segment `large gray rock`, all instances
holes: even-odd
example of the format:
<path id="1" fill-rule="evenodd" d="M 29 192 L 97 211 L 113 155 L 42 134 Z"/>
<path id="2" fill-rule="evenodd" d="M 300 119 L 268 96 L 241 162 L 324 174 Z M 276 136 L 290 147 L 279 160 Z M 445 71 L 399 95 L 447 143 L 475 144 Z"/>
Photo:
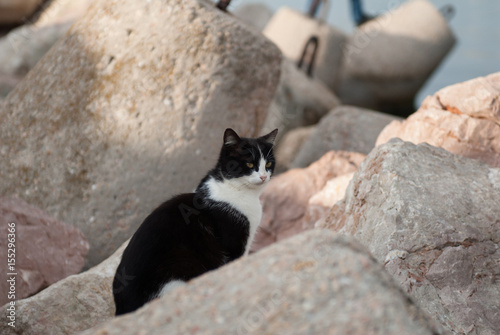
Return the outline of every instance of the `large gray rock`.
<path id="1" fill-rule="evenodd" d="M 474 160 L 455 155 L 444 150 L 425 144 L 416 145 L 395 139 L 376 148 L 365 160 L 349 185 L 344 201 L 334 206 L 328 217 L 320 226 L 352 235 L 369 248 L 373 254 L 395 278 L 404 289 L 417 300 L 420 306 L 455 334 L 500 334 L 500 286 L 498 282 L 500 275 L 500 170 Z"/>
<path id="2" fill-rule="evenodd" d="M 496 167 L 500 167 L 500 72 L 485 77 L 481 77 L 461 83 L 449 86 L 444 88 L 425 100 L 419 110 L 403 121 L 393 121 L 381 132 L 377 140 L 377 145 L 387 142 L 390 138 L 397 137 L 416 144 L 424 142 L 441 147 L 449 151 L 463 156 L 480 160 Z"/>
<path id="3" fill-rule="evenodd" d="M 400 119 L 390 115 L 355 107 L 347 106 L 341 106 L 329 112 L 319 123 L 301 148 L 291 165 L 292 168 L 296 168 L 305 167 L 317 160 L 324 154 L 331 150 L 338 150 L 356 152 L 367 154 L 374 148 L 378 135 L 386 125 L 395 120 Z"/>
<path id="4" fill-rule="evenodd" d="M 354 240 L 344 237 L 338 237 L 327 231 L 316 230 L 293 238 L 198 278 L 131 314 L 115 319 L 103 325 L 87 331 L 81 335 L 97 334 L 120 335 L 143 333 L 151 335 L 160 334 L 375 334 L 393 335 L 410 334 L 443 334 L 400 289 L 376 261 Z"/>
<path id="5" fill-rule="evenodd" d="M 91 244 L 87 266 L 91 266 L 104 259 L 131 235 L 147 214 L 158 204 L 174 194 L 192 190 L 210 167 L 216 162 L 224 129 L 232 126 L 243 136 L 258 136 L 279 79 L 281 54 L 271 42 L 225 13 L 215 9 L 211 2 L 187 0 L 181 5 L 176 1 L 98 0 L 70 29 L 6 99 L 0 111 L 0 194 L 15 195 L 80 228 Z"/>
<path id="6" fill-rule="evenodd" d="M 114 254 L 97 266 L 80 274 L 70 276 L 50 286 L 36 295 L 26 299 L 15 301 L 15 329 L 3 321 L 0 325 L 0 333 L 4 335 L 18 334 L 27 335 L 67 335 L 74 334 L 92 327 L 112 318 L 116 312 L 112 292 L 112 282 L 123 252 L 128 242 L 127 240 Z M 1 308 L 2 315 L 8 315 L 9 304 Z M 127 276 L 121 277 L 126 283 Z"/>
<path id="7" fill-rule="evenodd" d="M 19 199 L 0 197 L 0 232 L 4 237 L 0 239 L 0 256 L 5 262 L 5 273 L 16 273 L 8 278 L 15 277 L 15 300 L 21 299 L 34 294 L 54 283 L 73 274 L 80 272 L 84 265 L 89 246 L 82 233 L 76 228 L 59 221 L 36 208 Z M 14 299 L 9 299 L 8 294 L 11 285 L 4 279 L 0 283 L 0 306 Z M 15 261 L 7 266 L 7 259 Z"/>

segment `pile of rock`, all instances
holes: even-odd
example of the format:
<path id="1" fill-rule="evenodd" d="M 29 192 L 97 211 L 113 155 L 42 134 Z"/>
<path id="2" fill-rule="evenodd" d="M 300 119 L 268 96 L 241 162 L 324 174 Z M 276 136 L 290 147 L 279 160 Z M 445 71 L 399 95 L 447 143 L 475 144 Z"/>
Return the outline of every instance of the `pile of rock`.
<path id="1" fill-rule="evenodd" d="M 190 284 L 175 291 L 167 297 L 152 303 L 133 314 L 112 321 L 82 334 L 137 334 L 137 325 L 141 325 L 141 331 L 150 334 L 198 333 L 203 334 L 262 334 L 266 333 L 321 334 L 443 334 L 442 330 L 408 298 L 367 251 L 351 238 L 337 237 L 330 232 L 314 231 L 267 248 L 254 257 L 247 258 L 196 279 Z"/>
<path id="2" fill-rule="evenodd" d="M 394 139 L 372 151 L 355 174 L 342 201 L 333 206 L 328 216 L 318 226 L 356 237 L 393 276 L 403 289 L 418 301 L 420 306 L 447 328 L 458 334 L 492 334 L 500 332 L 500 306 L 500 288 L 498 281 L 500 274 L 500 220 L 500 170 L 477 161 L 455 155 L 443 149 L 424 144 L 417 145 Z"/>
<path id="3" fill-rule="evenodd" d="M 160 202 L 173 195 L 193 189 L 210 166 L 214 164 L 220 149 L 221 135 L 226 127 L 235 127 L 242 136 L 258 136 L 263 126 L 280 77 L 281 53 L 270 41 L 206 2 L 191 0 L 180 6 L 177 1 L 127 2 L 115 0 L 99 2 L 86 13 L 7 97 L 0 112 L 3 121 L 0 125 L 1 174 L 0 193 L 18 196 L 66 222 L 70 222 L 84 233 L 90 244 L 87 267 L 95 265 L 109 256 L 132 234 L 145 216 Z"/>
<path id="4" fill-rule="evenodd" d="M 391 138 L 396 137 L 415 143 L 425 142 L 463 156 L 480 160 L 493 166 L 500 167 L 500 134 L 498 130 L 500 123 L 500 72 L 479 78 L 444 88 L 425 100 L 419 110 L 404 121 L 393 121 L 379 136 L 377 144 L 385 143 Z"/>
<path id="5" fill-rule="evenodd" d="M 499 334 L 500 219 L 500 73 L 449 87 L 428 98 L 417 112 L 405 120 L 370 110 L 344 105 L 320 78 L 307 77 L 256 29 L 215 8 L 211 2 L 200 0 L 173 1 L 97 0 L 0 104 L 0 194 L 19 198 L 48 212 L 52 217 L 20 200 L 0 199 L 1 229 L 11 221 L 19 222 L 19 247 L 26 251 L 18 266 L 26 287 L 16 304 L 16 329 L 1 323 L 1 334 L 70 334 L 87 330 L 84 334 L 171 333 L 254 333 L 449 334 Z M 275 152 L 283 174 L 274 177 L 263 194 L 263 222 L 252 249 L 253 254 L 192 281 L 130 315 L 115 319 L 110 285 L 127 240 L 147 213 L 166 197 L 192 189 L 216 159 L 223 130 L 231 126 L 244 136 L 256 136 L 277 126 L 283 136 Z M 26 243 L 45 245 L 46 258 L 32 255 Z M 85 259 L 88 270 L 79 274 Z"/>

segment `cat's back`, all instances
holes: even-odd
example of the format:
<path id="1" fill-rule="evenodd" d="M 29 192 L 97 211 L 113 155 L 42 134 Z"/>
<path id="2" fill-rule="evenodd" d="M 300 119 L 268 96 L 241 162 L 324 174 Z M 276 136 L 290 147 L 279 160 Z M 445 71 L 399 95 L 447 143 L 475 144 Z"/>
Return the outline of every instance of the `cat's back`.
<path id="1" fill-rule="evenodd" d="M 199 213 L 195 208 L 195 193 L 184 193 L 176 196 L 158 206 L 151 214 L 149 214 L 135 233 L 125 251 L 123 258 L 127 257 L 127 254 L 133 252 L 138 258 L 146 253 L 153 253 L 164 252 L 167 250 L 156 250 L 159 249 L 169 249 L 186 240 L 186 235 L 189 234 L 189 230 L 195 228 L 194 226 L 189 227 L 194 214 Z"/>
<path id="2" fill-rule="evenodd" d="M 176 196 L 157 207 L 143 222 L 131 239 L 124 252 L 113 281 L 113 291 L 117 315 L 133 310 L 158 295 L 163 285 L 172 280 L 186 281 L 207 271 L 207 268 L 216 268 L 224 261 L 219 244 L 211 230 L 204 227 L 206 220 L 202 212 L 196 209 L 195 196 L 194 192 Z"/>
<path id="3" fill-rule="evenodd" d="M 190 260 L 192 258 L 202 262 L 207 262 L 206 266 L 220 266 L 219 256 L 225 252 L 224 238 L 226 234 L 221 228 L 221 224 L 233 226 L 236 222 L 230 222 L 235 219 L 230 217 L 224 210 L 205 205 L 196 193 L 186 193 L 174 197 L 157 207 L 144 221 L 133 236 L 125 250 L 119 267 L 123 267 L 140 274 L 152 271 L 156 272 L 159 264 L 166 264 L 176 259 Z"/>

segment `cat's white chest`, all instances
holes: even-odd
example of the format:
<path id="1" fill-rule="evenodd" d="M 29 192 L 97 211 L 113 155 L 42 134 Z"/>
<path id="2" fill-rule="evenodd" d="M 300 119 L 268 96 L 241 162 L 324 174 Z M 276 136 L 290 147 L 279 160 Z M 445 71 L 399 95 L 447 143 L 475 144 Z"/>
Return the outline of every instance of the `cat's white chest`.
<path id="1" fill-rule="evenodd" d="M 249 253 L 250 248 L 256 233 L 257 229 L 260 224 L 262 217 L 262 206 L 260 202 L 259 197 L 256 197 L 256 199 L 248 199 L 248 201 L 239 201 L 240 199 L 233 201 L 232 205 L 244 214 L 248 219 L 250 223 L 249 232 L 249 236 L 245 250 L 245 256 Z"/>
<path id="2" fill-rule="evenodd" d="M 259 198 L 262 190 L 257 190 L 235 187 L 234 183 L 232 184 L 226 181 L 220 182 L 213 179 L 207 182 L 211 199 L 228 203 L 233 207 L 244 215 L 248 219 L 250 224 L 249 231 L 249 236 L 245 250 L 245 255 L 247 255 L 249 251 L 258 227 L 260 224 L 262 216 L 262 206 Z"/>

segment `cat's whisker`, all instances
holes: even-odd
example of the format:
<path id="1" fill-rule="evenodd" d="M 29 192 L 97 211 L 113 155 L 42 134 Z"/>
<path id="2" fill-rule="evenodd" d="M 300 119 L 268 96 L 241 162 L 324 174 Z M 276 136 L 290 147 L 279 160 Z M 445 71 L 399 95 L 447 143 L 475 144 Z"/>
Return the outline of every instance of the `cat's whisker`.
<path id="1" fill-rule="evenodd" d="M 265 159 L 267 161 L 268 158 L 272 151 L 274 146 L 272 147 L 271 148 L 268 152 Z"/>
<path id="2" fill-rule="evenodd" d="M 254 161 L 256 160 L 255 153 L 253 149 L 251 150 L 249 150 L 251 154 Z"/>
<path id="3" fill-rule="evenodd" d="M 237 188 L 238 190 L 239 191 L 245 188 L 246 188 L 252 184 L 250 182 L 246 182 L 242 184 L 241 183 L 240 187 Z"/>

